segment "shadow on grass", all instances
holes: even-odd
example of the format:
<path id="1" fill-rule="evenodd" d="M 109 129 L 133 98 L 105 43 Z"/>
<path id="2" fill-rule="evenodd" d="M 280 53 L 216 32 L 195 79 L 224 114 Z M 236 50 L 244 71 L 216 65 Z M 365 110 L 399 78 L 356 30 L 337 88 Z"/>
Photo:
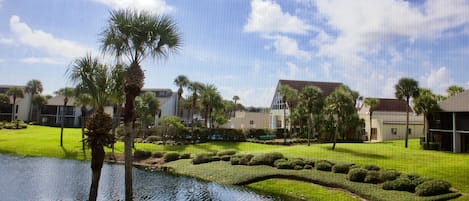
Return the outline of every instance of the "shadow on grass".
<path id="1" fill-rule="evenodd" d="M 373 153 L 366 153 L 358 151 L 351 149 L 339 147 L 337 147 L 333 150 L 332 151 L 331 147 L 320 147 L 323 149 L 327 149 L 325 150 L 337 152 L 350 154 L 355 156 L 368 158 L 377 159 L 388 159 L 390 158 L 386 156 Z"/>
<path id="2" fill-rule="evenodd" d="M 252 191 L 258 194 L 266 196 L 273 198 L 275 199 L 273 200 L 291 201 L 300 201 L 305 199 L 300 199 L 293 196 L 289 196 L 284 194 L 273 192 L 271 192 L 254 188 L 250 187 L 245 187 Z"/>

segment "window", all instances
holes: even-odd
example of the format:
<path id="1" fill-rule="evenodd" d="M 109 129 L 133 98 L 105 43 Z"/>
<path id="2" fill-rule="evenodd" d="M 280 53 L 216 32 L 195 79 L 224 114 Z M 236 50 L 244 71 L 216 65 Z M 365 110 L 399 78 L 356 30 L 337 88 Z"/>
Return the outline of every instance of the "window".
<path id="1" fill-rule="evenodd" d="M 250 120 L 250 125 L 254 125 L 254 120 Z"/>
<path id="2" fill-rule="evenodd" d="M 412 134 L 411 130 L 412 131 L 410 127 L 408 130 L 408 134 L 411 135 Z"/>
<path id="3" fill-rule="evenodd" d="M 393 135 L 397 135 L 397 128 L 391 128 L 391 134 Z"/>

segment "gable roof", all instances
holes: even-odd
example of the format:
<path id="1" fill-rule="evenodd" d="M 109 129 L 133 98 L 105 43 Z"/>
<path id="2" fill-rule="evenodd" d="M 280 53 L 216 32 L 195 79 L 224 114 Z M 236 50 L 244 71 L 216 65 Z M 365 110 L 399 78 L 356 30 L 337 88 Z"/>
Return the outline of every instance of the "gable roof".
<path id="1" fill-rule="evenodd" d="M 379 101 L 379 105 L 374 108 L 373 111 L 395 112 L 406 112 L 406 107 L 410 108 L 409 109 L 409 112 L 413 112 L 413 109 L 408 105 L 407 104 L 405 100 L 393 99 L 377 98 Z"/>
<path id="2" fill-rule="evenodd" d="M 54 97 L 53 97 L 47 100 L 47 105 L 54 106 L 63 106 L 64 102 L 64 96 L 59 95 Z M 75 102 L 75 98 L 73 97 L 69 97 L 68 99 L 67 106 L 74 106 Z"/>
<path id="3" fill-rule="evenodd" d="M 300 92 L 304 87 L 309 86 L 315 86 L 321 89 L 322 92 L 324 97 L 326 97 L 330 95 L 333 91 L 341 85 L 342 85 L 342 83 L 330 82 L 320 82 L 308 81 L 288 80 L 279 80 L 279 84 L 282 85 L 287 85 L 294 89 L 295 89 Z"/>
<path id="4" fill-rule="evenodd" d="M 465 91 L 453 96 L 449 97 L 445 100 L 439 103 L 440 108 L 442 111 L 451 112 L 469 112 L 469 103 L 468 105 L 469 97 L 469 90 L 465 90 Z"/>

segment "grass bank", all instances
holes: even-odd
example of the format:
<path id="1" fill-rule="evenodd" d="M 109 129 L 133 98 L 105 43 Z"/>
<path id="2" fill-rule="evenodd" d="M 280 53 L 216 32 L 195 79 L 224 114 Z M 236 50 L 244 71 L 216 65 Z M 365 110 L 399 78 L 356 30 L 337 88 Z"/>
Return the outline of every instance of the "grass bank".
<path id="1" fill-rule="evenodd" d="M 304 145 L 286 146 L 267 145 L 243 142 L 239 143 L 221 143 L 217 142 L 183 146 L 165 146 L 150 144 L 136 144 L 136 148 L 151 151 L 174 151 L 193 154 L 211 151 L 216 151 L 228 149 L 235 149 L 243 153 L 281 152 L 288 157 L 299 157 L 315 159 L 323 159 L 361 164 L 374 164 L 384 168 L 395 169 L 407 173 L 416 173 L 425 176 L 450 181 L 456 189 L 464 193 L 469 193 L 469 185 L 467 173 L 469 169 L 469 154 L 458 154 L 447 152 L 420 150 L 419 140 L 409 140 L 409 149 L 404 149 L 404 141 L 395 141 L 371 144 L 363 143 L 338 144 L 336 150 L 330 150 L 331 144 L 320 144 L 309 146 Z M 14 130 L 0 129 L 0 152 L 31 156 L 40 156 L 86 160 L 90 157 L 88 149 L 84 154 L 81 148 L 81 129 L 64 128 L 64 147 L 59 147 L 60 128 L 56 128 L 37 126 L 30 126 L 26 129 Z M 117 153 L 123 153 L 123 143 L 119 142 L 115 145 Z M 252 169 L 253 173 L 265 171 L 261 169 Z M 469 200 L 468 196 L 463 196 L 457 200 Z M 242 174 L 249 174 L 252 170 L 244 170 Z M 216 173 L 208 174 L 208 176 L 217 177 Z"/>

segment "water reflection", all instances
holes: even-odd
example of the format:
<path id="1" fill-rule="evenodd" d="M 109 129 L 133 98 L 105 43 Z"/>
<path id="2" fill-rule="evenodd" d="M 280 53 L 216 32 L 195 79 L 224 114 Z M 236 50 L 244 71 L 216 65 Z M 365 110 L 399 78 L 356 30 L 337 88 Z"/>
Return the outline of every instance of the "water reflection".
<path id="1" fill-rule="evenodd" d="M 0 171 L 1 175 L 0 184 L 0 200 L 6 201 L 29 200 L 61 200 L 65 201 L 86 200 L 88 196 L 91 174 L 89 162 L 36 157 L 34 158 L 27 157 L 27 158 L 0 154 Z M 259 195 L 241 187 L 225 186 L 214 183 L 208 183 L 185 177 L 179 177 L 162 173 L 152 173 L 144 171 L 138 169 L 134 169 L 134 193 L 136 200 L 160 201 L 158 200 L 196 201 L 256 201 L 279 200 L 270 196 Z M 99 189 L 98 200 L 123 200 L 124 196 L 124 170 L 122 165 L 115 165 L 105 164 L 103 168 Z"/>

